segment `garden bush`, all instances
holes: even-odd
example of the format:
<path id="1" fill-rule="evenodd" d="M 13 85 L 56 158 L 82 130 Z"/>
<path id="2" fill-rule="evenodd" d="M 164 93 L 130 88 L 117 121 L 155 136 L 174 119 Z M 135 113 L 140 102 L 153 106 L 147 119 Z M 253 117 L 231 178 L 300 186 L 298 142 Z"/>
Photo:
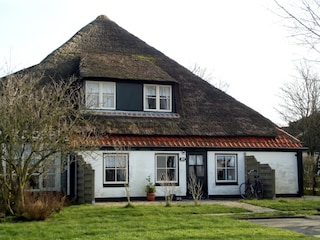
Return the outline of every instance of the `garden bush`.
<path id="1" fill-rule="evenodd" d="M 38 221 L 40 220 L 44 220 L 51 216 L 54 212 L 58 212 L 62 209 L 65 204 L 66 197 L 63 194 L 54 192 L 27 192 L 25 195 L 25 205 L 22 210 L 21 208 L 22 216 L 22 217 L 26 219 L 27 220 L 34 220 Z"/>

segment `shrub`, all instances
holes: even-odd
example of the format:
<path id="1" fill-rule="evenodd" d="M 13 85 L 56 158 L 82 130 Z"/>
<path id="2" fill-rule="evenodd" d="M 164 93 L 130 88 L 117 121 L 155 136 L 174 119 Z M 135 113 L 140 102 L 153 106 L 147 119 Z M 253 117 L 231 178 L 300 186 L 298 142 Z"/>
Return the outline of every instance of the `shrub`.
<path id="1" fill-rule="evenodd" d="M 21 209 L 22 213 L 22 217 L 26 219 L 27 220 L 34 220 L 38 221 L 47 219 L 49 217 L 55 212 L 59 212 L 63 207 L 64 206 L 66 197 L 60 193 L 52 192 L 27 192 L 24 197 L 25 197 L 25 205 L 23 209 Z"/>

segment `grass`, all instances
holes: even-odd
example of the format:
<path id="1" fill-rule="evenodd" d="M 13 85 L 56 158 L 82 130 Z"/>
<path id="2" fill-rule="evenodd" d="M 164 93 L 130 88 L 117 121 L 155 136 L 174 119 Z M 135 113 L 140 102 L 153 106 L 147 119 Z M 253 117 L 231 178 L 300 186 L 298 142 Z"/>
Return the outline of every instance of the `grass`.
<path id="1" fill-rule="evenodd" d="M 290 212 L 299 214 L 300 213 L 317 214 L 320 207 L 320 200 L 318 199 L 295 198 L 294 198 L 279 198 L 275 200 L 243 200 L 243 203 L 244 202 L 259 206 L 271 208 L 281 211 L 290 211 Z"/>
<path id="2" fill-rule="evenodd" d="M 173 205 L 170 207 L 165 207 L 161 205 L 139 205 L 128 208 L 121 206 L 100 206 L 82 205 L 66 207 L 61 212 L 56 214 L 51 218 L 45 221 L 21 222 L 6 222 L 0 223 L 0 233 L 1 239 L 15 240 L 24 239 L 39 239 L 43 240 L 64 239 L 168 239 L 256 239 L 312 239 L 312 238 L 295 232 L 281 229 L 271 228 L 264 227 L 247 221 L 234 219 L 229 215 L 223 213 L 244 213 L 243 209 L 215 204 L 201 204 L 200 206 L 188 205 Z"/>

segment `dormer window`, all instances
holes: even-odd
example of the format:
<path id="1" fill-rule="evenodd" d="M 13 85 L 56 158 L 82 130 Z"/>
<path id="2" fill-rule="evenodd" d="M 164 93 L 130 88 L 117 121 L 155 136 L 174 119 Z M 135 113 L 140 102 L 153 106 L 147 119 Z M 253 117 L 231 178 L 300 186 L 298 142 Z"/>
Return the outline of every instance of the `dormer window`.
<path id="1" fill-rule="evenodd" d="M 116 97 L 115 84 L 114 82 L 108 82 L 90 81 L 86 81 L 86 107 L 93 109 L 107 109 L 114 110 L 115 108 L 115 101 Z"/>
<path id="2" fill-rule="evenodd" d="M 144 87 L 144 111 L 156 111 L 171 112 L 172 110 L 172 90 L 170 85 L 155 85 L 145 84 Z"/>

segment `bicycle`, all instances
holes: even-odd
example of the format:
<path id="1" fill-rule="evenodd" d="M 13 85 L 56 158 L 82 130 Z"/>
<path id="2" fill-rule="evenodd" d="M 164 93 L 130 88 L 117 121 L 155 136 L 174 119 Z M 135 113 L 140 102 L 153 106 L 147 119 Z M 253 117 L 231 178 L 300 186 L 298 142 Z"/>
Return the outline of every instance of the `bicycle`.
<path id="1" fill-rule="evenodd" d="M 260 180 L 258 175 L 254 175 L 255 180 L 253 185 L 250 179 L 250 175 L 253 173 L 257 172 L 257 170 L 253 169 L 247 172 L 247 180 L 239 186 L 239 191 L 242 198 L 247 199 L 254 199 L 252 198 L 261 199 L 263 198 L 263 190 L 264 192 L 263 186 L 263 182 Z"/>

